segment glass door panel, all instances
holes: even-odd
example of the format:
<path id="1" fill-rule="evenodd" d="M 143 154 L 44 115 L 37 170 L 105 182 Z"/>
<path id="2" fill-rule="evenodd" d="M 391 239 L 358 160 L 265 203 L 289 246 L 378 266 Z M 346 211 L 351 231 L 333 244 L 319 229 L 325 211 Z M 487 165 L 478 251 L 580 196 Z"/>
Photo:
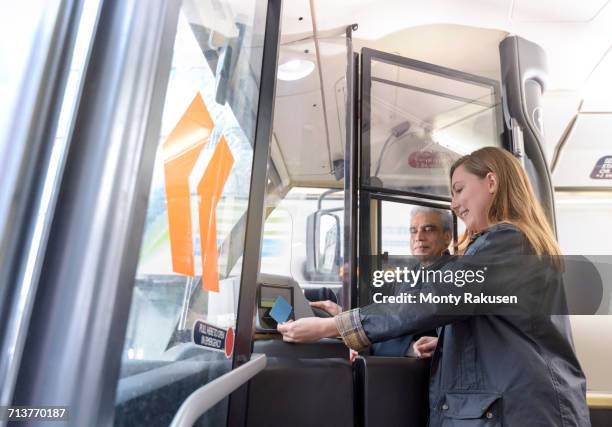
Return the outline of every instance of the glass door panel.
<path id="1" fill-rule="evenodd" d="M 143 236 L 133 236 L 142 241 L 123 353 L 120 378 L 117 391 L 115 425 L 169 425 L 181 404 L 196 389 L 231 370 L 241 278 L 240 260 L 244 250 L 245 220 L 248 204 L 261 72 L 267 1 L 260 0 L 207 2 L 186 0 L 181 8 L 155 163 Z M 228 404 L 226 398 L 205 414 L 202 421 L 209 425 L 226 425 Z"/>
<path id="2" fill-rule="evenodd" d="M 361 57 L 361 123 L 359 197 L 359 304 L 368 303 L 368 288 L 371 271 L 393 262 L 392 257 L 411 257 L 415 255 L 410 243 L 410 220 L 414 206 L 432 206 L 448 213 L 450 206 L 449 174 L 452 163 L 460 157 L 485 146 L 503 147 L 505 132 L 502 117 L 502 106 L 498 81 L 387 53 L 364 48 Z M 453 235 L 456 243 L 458 230 L 463 231 L 463 225 L 453 217 Z"/>
<path id="3" fill-rule="evenodd" d="M 484 78 L 405 58 L 364 48 L 363 59 L 363 82 L 362 165 L 362 184 L 370 187 L 401 191 L 429 196 L 439 200 L 449 197 L 448 180 L 449 167 L 458 157 L 485 146 L 501 146 L 503 130 L 497 82 Z"/>

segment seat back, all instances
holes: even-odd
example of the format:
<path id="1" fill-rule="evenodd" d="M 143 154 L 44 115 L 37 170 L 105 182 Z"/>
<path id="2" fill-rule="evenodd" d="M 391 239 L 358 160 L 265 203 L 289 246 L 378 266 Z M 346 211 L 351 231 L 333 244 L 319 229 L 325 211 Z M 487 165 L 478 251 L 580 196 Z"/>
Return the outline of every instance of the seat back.
<path id="1" fill-rule="evenodd" d="M 410 427 L 421 427 L 427 425 L 429 406 L 428 397 L 429 375 L 430 360 L 405 357 L 360 357 L 355 360 L 354 365 L 356 403 L 358 424 L 364 427 L 391 427 L 395 426 Z"/>

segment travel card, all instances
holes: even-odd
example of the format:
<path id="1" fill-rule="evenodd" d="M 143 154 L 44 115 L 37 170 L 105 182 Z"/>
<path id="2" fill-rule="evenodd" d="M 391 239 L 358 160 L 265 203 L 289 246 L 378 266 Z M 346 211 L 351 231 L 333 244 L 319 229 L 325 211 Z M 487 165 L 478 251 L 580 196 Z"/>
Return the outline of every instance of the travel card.
<path id="1" fill-rule="evenodd" d="M 275 301 L 270 312 L 270 316 L 278 323 L 282 323 L 286 322 L 289 318 L 293 309 L 291 305 L 281 296 L 278 296 Z"/>

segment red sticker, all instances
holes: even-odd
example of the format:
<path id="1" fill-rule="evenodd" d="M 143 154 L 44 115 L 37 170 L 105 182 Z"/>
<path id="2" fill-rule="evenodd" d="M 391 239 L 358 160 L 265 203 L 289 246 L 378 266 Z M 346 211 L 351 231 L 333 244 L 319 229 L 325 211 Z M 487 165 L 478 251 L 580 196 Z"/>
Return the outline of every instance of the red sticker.
<path id="1" fill-rule="evenodd" d="M 233 328 L 229 327 L 227 331 L 227 332 L 225 340 L 225 354 L 228 359 L 232 356 L 234 344 L 234 333 Z"/>
<path id="2" fill-rule="evenodd" d="M 440 155 L 440 153 L 432 151 L 415 151 L 410 154 L 408 158 L 408 163 L 411 167 L 416 168 L 440 168 L 444 167 L 445 162 L 443 156 Z"/>

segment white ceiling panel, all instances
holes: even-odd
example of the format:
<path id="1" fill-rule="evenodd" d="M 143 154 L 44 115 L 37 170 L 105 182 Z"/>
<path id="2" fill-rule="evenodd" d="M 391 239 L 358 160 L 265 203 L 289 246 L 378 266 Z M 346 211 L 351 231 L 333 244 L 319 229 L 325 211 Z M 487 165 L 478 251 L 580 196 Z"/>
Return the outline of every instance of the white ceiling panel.
<path id="1" fill-rule="evenodd" d="M 344 158 L 344 136 L 345 132 L 346 88 L 345 80 L 346 74 L 347 59 L 346 38 L 333 37 L 319 40 L 319 49 L 321 61 L 321 68 L 325 98 L 325 104 L 327 117 L 330 147 L 332 161 L 338 159 Z"/>
<path id="2" fill-rule="evenodd" d="M 314 0 L 318 26 L 322 30 L 355 23 L 359 24 L 359 37 L 374 40 L 396 31 L 414 26 L 431 24 L 448 23 L 453 23 L 486 27 L 493 25 L 498 22 L 507 20 L 512 0 L 438 0 L 434 1 L 418 0 Z"/>
<path id="3" fill-rule="evenodd" d="M 322 116 L 321 95 L 319 90 L 294 96 L 277 97 L 275 106 L 274 131 L 280 146 L 283 158 L 292 180 L 301 175 L 317 175 L 330 177 L 330 167 L 326 139 L 326 132 Z"/>
<path id="4" fill-rule="evenodd" d="M 576 124 L 560 156 L 558 165 L 553 173 L 553 184 L 557 187 L 612 187 L 612 179 L 593 179 L 591 175 L 597 164 L 603 157 L 612 156 L 612 114 L 580 114 L 577 119 Z"/>
<path id="5" fill-rule="evenodd" d="M 505 31 L 446 24 L 436 24 L 432 25 L 423 25 L 404 29 L 374 41 L 361 39 L 360 30 L 355 33 L 355 48 L 367 47 L 422 61 L 427 62 L 494 79 L 500 79 L 499 43 L 509 34 Z"/>
<path id="6" fill-rule="evenodd" d="M 281 24 L 281 37 L 287 37 L 293 34 L 303 34 L 312 33 L 312 21 L 309 2 L 308 0 L 292 0 L 288 2 L 283 2 L 283 6 Z"/>
<path id="7" fill-rule="evenodd" d="M 570 122 L 578 112 L 581 100 L 579 91 L 546 91 L 542 98 L 544 133 L 544 150 L 546 158 L 549 162 L 552 160 L 555 148 L 560 141 Z"/>
<path id="8" fill-rule="evenodd" d="M 581 112 L 612 112 L 612 48 L 610 48 L 606 54 L 595 68 L 587 80 L 582 94 L 584 99 Z"/>
<path id="9" fill-rule="evenodd" d="M 279 52 L 278 65 L 280 66 L 292 60 L 304 60 L 312 63 L 316 66 L 311 73 L 305 77 L 297 80 L 277 80 L 276 95 L 279 97 L 294 95 L 307 92 L 311 92 L 320 89 L 320 84 L 318 75 L 317 60 L 315 50 L 314 40 L 310 39 L 305 41 L 281 46 Z"/>
<path id="10" fill-rule="evenodd" d="M 564 22 L 569 23 L 588 22 L 595 18 L 604 7 L 608 4 L 610 0 L 582 0 L 578 1 L 574 0 L 515 0 L 512 9 L 511 18 L 516 21 L 523 22 Z"/>

